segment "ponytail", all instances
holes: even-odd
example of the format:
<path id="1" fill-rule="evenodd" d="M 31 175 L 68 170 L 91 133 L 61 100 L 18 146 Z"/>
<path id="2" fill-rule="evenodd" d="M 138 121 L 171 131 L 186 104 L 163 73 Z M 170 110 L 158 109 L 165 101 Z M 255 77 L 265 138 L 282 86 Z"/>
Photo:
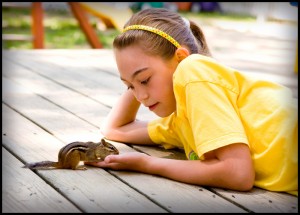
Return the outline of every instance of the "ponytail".
<path id="1" fill-rule="evenodd" d="M 198 46 L 198 53 L 203 55 L 210 56 L 211 56 L 211 53 L 207 44 L 204 33 L 203 32 L 199 26 L 192 21 L 190 21 L 190 28 L 197 42 Z"/>

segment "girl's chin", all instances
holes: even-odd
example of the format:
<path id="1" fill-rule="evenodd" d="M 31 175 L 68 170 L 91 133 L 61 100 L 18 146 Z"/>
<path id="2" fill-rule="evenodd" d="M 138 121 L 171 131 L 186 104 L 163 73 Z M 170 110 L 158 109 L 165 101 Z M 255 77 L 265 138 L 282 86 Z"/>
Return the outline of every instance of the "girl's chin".
<path id="1" fill-rule="evenodd" d="M 174 111 L 171 112 L 170 110 L 169 112 L 164 110 L 160 111 L 157 110 L 156 112 L 155 110 L 153 111 L 157 116 L 162 117 L 167 117 L 173 113 Z"/>

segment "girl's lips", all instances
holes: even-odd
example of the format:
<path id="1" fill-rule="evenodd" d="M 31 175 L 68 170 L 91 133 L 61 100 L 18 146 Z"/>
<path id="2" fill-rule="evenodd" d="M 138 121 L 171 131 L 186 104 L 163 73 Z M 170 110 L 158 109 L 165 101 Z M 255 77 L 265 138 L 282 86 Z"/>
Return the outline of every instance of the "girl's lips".
<path id="1" fill-rule="evenodd" d="M 156 107 L 158 104 L 158 103 L 155 104 L 148 107 L 150 110 L 151 111 L 153 111 Z"/>

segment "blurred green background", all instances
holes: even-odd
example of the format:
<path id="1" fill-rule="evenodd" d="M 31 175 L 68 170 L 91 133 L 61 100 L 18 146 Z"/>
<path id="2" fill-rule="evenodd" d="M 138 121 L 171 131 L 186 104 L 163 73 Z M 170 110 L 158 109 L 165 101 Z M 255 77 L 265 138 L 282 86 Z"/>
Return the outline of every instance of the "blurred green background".
<path id="1" fill-rule="evenodd" d="M 67 49 L 71 49 L 90 48 L 90 45 L 88 43 L 84 34 L 81 30 L 77 21 L 69 11 L 47 10 L 44 14 L 45 48 L 52 49 L 59 49 L 63 48 Z M 31 35 L 31 18 L 30 14 L 31 12 L 30 8 L 2 8 L 2 34 L 10 34 Z M 110 29 L 104 31 L 96 30 L 97 36 L 99 37 L 104 47 L 110 48 L 113 39 L 118 33 L 118 31 L 114 29 Z M 4 49 L 32 49 L 32 41 L 12 41 L 8 40 L 2 43 Z M 97 19 L 91 19 L 90 24 L 96 29 L 97 23 Z"/>
<path id="2" fill-rule="evenodd" d="M 72 14 L 67 8 L 62 9 L 52 8 L 45 8 L 44 14 L 45 48 L 50 49 L 82 49 L 91 48 L 84 34 L 81 30 L 77 21 Z M 135 12 L 148 7 L 165 7 L 169 9 L 175 10 L 182 15 L 190 19 L 197 20 L 205 25 L 209 25 L 215 20 L 221 21 L 227 20 L 239 22 L 247 22 L 254 23 L 258 21 L 259 16 L 241 12 L 239 13 L 231 12 L 224 6 L 230 7 L 222 3 L 222 7 L 211 4 L 205 8 L 199 4 L 188 2 L 178 2 L 178 4 L 159 2 L 131 2 L 126 5 L 134 12 Z M 2 7 L 2 34 L 24 34 L 31 35 L 31 8 L 10 8 Z M 117 29 L 108 29 L 103 28 L 103 24 L 99 18 L 90 15 L 89 20 L 104 48 L 111 48 L 114 37 L 120 33 Z M 2 49 L 32 49 L 32 41 L 18 41 L 2 40 Z M 190 3 L 187 9 L 187 4 L 179 4 L 180 3 Z M 236 10 L 243 11 L 243 10 L 237 8 Z M 247 7 L 246 3 L 244 6 Z"/>

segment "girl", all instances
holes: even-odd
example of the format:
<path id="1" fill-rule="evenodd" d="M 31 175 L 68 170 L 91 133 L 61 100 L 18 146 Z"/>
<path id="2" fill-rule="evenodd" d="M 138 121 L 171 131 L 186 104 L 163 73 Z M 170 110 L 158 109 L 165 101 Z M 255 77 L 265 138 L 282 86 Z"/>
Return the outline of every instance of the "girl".
<path id="1" fill-rule="evenodd" d="M 163 9 L 152 8 L 138 12 L 126 23 L 123 33 L 115 38 L 113 45 L 116 60 L 121 79 L 128 88 L 121 97 L 118 103 L 113 107 L 101 129 L 102 135 L 111 140 L 136 144 L 162 144 L 165 148 L 178 147 L 183 148 L 188 160 L 176 160 L 153 157 L 139 152 L 108 156 L 103 162 L 87 164 L 117 170 L 131 170 L 151 174 L 155 174 L 182 182 L 200 185 L 218 187 L 242 191 L 248 191 L 254 186 L 273 191 L 284 191 L 298 196 L 298 123 L 297 100 L 292 98 L 290 90 L 277 84 L 264 81 L 251 79 L 243 74 L 218 62 L 211 57 L 204 35 L 200 28 L 191 21 L 185 20 L 176 13 Z M 147 107 L 161 118 L 148 122 L 136 121 L 136 114 L 141 104 Z"/>

